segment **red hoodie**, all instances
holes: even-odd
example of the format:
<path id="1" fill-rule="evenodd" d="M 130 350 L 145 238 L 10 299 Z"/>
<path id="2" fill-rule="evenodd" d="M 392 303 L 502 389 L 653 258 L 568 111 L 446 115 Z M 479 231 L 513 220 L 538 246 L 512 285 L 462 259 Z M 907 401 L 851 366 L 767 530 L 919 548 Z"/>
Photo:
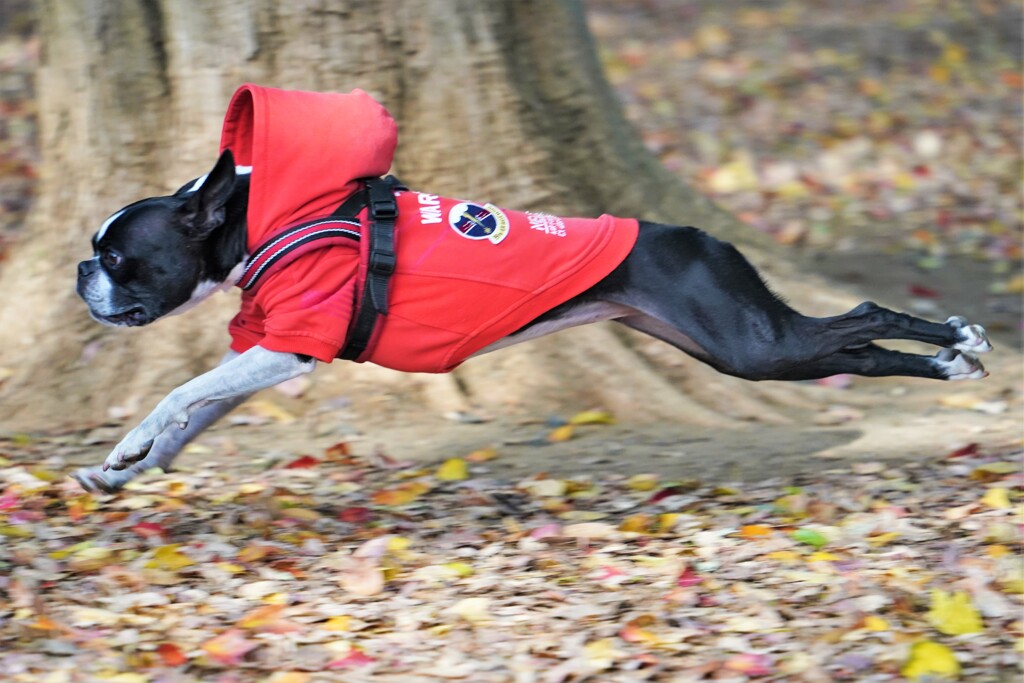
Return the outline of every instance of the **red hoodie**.
<path id="1" fill-rule="evenodd" d="M 372 344 L 359 360 L 411 372 L 448 372 L 477 351 L 523 327 L 543 313 L 591 287 L 619 265 L 635 243 L 638 222 L 604 215 L 597 219 L 565 218 L 506 210 L 491 205 L 414 192 L 398 192 L 399 218 L 395 233 L 397 266 L 389 284 L 389 313 L 379 318 Z M 289 91 L 244 84 L 231 99 L 223 126 L 221 149 L 232 149 L 237 164 L 252 166 L 248 214 L 248 253 L 288 226 L 327 216 L 358 188 L 358 178 L 383 176 L 391 165 L 397 139 L 396 124 L 384 108 L 360 89 L 348 94 Z M 243 292 L 241 310 L 231 322 L 232 349 L 241 352 L 257 344 L 269 350 L 305 354 L 329 363 L 343 348 L 361 293 L 368 239 L 308 252 L 266 277 L 255 292 Z"/>

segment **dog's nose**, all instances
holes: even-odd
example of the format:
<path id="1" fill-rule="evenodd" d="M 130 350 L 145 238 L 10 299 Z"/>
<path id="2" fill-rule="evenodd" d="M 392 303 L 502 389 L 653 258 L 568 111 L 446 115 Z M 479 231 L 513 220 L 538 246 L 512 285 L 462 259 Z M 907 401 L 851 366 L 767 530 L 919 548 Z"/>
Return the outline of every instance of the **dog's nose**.
<path id="1" fill-rule="evenodd" d="M 93 260 L 87 260 L 79 262 L 78 266 L 78 276 L 81 278 L 89 277 L 96 269 L 96 262 Z"/>

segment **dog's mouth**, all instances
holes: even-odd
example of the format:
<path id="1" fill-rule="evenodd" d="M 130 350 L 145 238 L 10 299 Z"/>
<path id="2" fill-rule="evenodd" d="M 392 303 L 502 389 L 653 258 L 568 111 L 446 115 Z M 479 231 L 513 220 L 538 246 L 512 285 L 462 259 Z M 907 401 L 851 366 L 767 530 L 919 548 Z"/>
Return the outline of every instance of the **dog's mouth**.
<path id="1" fill-rule="evenodd" d="M 94 313 L 93 316 L 96 320 L 104 324 L 115 326 L 125 326 L 132 327 L 145 325 L 151 321 L 142 306 L 133 306 L 123 311 L 110 315 L 101 316 Z"/>

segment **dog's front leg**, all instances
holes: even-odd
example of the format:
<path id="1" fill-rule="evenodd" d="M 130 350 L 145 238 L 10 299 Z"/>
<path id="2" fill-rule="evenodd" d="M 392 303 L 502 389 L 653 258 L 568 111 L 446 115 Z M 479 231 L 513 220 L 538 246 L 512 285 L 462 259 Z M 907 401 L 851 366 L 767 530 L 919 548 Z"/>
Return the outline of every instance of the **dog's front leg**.
<path id="1" fill-rule="evenodd" d="M 228 410 L 203 411 L 204 407 L 225 401 L 234 403 L 255 392 L 313 370 L 317 361 L 306 357 L 300 357 L 294 354 L 269 351 L 257 346 L 177 388 L 161 401 L 149 415 L 119 443 L 106 459 L 102 469 L 122 470 L 145 458 L 163 432 L 174 424 L 186 431 L 194 417 L 206 424 L 196 424 L 197 432 Z"/>
<path id="2" fill-rule="evenodd" d="M 138 475 L 152 468 L 158 468 L 168 472 L 173 461 L 183 448 L 207 428 L 246 400 L 251 393 L 242 396 L 215 402 L 201 408 L 193 414 L 186 429 L 181 429 L 176 425 L 170 426 L 156 439 L 150 452 L 141 460 L 122 470 L 104 469 L 100 465 L 80 468 L 70 475 L 87 491 L 116 492 Z M 218 365 L 222 365 L 238 356 L 238 352 L 230 351 L 220 361 Z"/>

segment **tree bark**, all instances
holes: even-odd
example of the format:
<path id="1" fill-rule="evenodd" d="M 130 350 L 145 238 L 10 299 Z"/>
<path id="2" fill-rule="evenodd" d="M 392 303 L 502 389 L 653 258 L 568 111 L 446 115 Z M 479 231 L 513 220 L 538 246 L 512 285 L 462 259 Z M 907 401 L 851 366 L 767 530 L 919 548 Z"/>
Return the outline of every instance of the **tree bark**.
<path id="1" fill-rule="evenodd" d="M 0 310 L 0 365 L 16 369 L 0 397 L 0 415 L 31 423 L 86 423 L 102 417 L 107 406 L 140 401 L 148 407 L 156 396 L 207 367 L 227 344 L 226 325 L 237 295 L 224 296 L 189 315 L 140 330 L 110 330 L 91 322 L 73 291 L 76 261 L 89 256 L 89 237 L 109 213 L 140 197 L 169 192 L 208 169 L 215 159 L 221 118 L 230 94 L 242 82 L 316 90 L 366 89 L 380 99 L 399 121 L 400 142 L 394 170 L 409 186 L 442 194 L 471 197 L 511 207 L 575 215 L 617 214 L 698 226 L 741 244 L 795 302 L 812 313 L 843 307 L 848 299 L 822 286 L 794 288 L 791 271 L 772 246 L 662 169 L 630 128 L 603 77 L 579 2 L 571 0 L 356 0 L 224 2 L 217 0 L 42 0 L 40 13 L 44 53 L 38 84 L 43 163 L 39 196 L 25 236 L 0 273 L 9 303 Z M 666 361 L 661 345 L 608 326 L 591 326 L 471 361 L 448 377 L 407 376 L 339 362 L 347 379 L 399 388 L 417 387 L 436 408 L 601 404 L 628 418 L 668 418 L 718 424 L 734 419 L 782 419 L 770 405 L 795 398 L 720 376 L 695 362 Z M 686 389 L 693 384 L 719 386 L 718 399 L 695 402 Z"/>

